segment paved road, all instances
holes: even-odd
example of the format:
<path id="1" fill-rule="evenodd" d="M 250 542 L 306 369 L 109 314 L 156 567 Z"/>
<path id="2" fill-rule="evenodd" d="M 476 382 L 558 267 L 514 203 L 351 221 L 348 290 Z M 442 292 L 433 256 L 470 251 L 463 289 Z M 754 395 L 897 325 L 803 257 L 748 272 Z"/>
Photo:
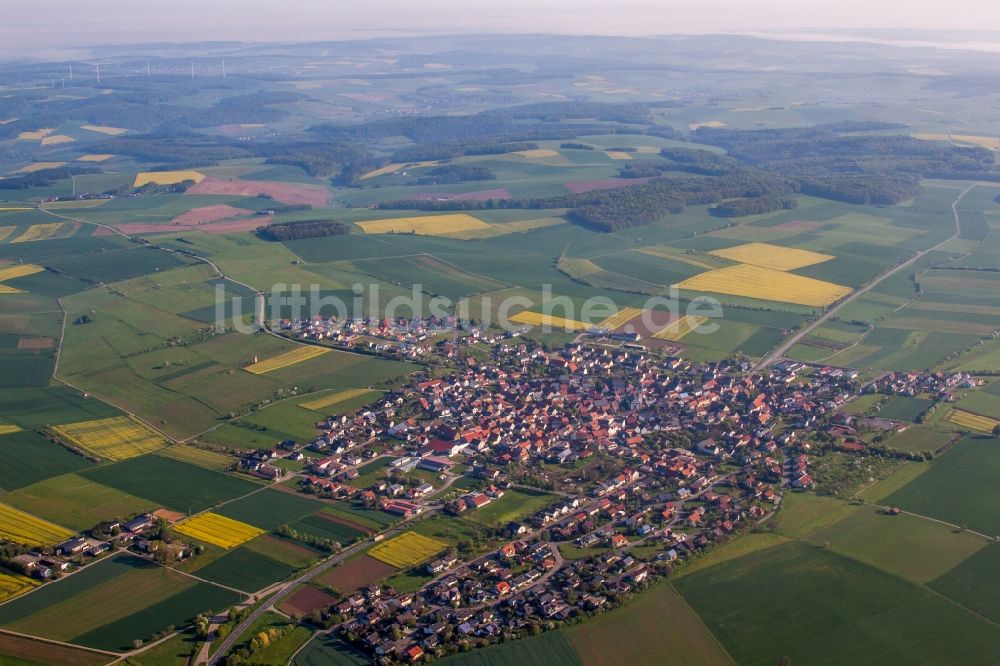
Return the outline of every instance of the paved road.
<path id="1" fill-rule="evenodd" d="M 755 371 L 763 370 L 783 357 L 790 348 L 823 324 L 846 306 L 883 282 L 928 254 L 939 249 L 959 236 L 961 230 L 959 214 L 957 207 L 963 197 L 977 185 L 973 183 L 959 194 L 951 205 L 955 226 L 955 233 L 934 246 L 919 252 L 915 255 L 856 291 L 820 317 L 812 323 L 790 337 L 769 355 L 764 358 L 754 367 Z"/>
<path id="2" fill-rule="evenodd" d="M 212 666 L 231 650 L 240 636 L 258 619 L 265 613 L 273 608 L 292 588 L 301 583 L 307 582 L 357 552 L 369 546 L 374 538 L 368 538 L 344 549 L 339 553 L 319 563 L 293 580 L 281 585 L 280 589 L 267 601 L 259 606 L 237 626 L 219 646 L 212 657 L 208 661 L 208 666 Z M 386 540 L 408 529 L 408 520 L 386 531 L 381 533 Z M 429 509 L 418 515 L 424 517 L 435 514 L 437 509 Z"/>

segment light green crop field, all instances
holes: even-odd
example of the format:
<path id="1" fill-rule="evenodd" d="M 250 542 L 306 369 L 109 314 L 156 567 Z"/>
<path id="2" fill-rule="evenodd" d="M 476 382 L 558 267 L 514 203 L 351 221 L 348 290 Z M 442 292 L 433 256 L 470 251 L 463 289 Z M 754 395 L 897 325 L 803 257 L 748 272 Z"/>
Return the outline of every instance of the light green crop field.
<path id="1" fill-rule="evenodd" d="M 831 551 L 798 542 L 778 546 L 719 564 L 679 579 L 674 586 L 694 608 L 738 664 L 773 664 L 785 657 L 796 663 L 841 663 L 844 658 L 856 663 L 878 663 L 885 659 L 915 663 L 960 659 L 972 662 L 990 661 L 991 646 L 1000 636 L 998 627 L 918 586 Z"/>

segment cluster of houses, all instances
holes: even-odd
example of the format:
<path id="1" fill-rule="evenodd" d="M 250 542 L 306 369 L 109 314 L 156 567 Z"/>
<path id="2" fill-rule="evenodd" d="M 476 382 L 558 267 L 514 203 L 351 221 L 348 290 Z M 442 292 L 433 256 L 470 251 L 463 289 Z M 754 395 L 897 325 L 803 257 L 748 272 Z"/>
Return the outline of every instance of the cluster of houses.
<path id="1" fill-rule="evenodd" d="M 456 323 L 454 317 L 398 318 L 394 319 L 346 318 L 316 316 L 310 319 L 279 321 L 280 330 L 301 339 L 313 341 L 326 341 L 345 348 L 364 348 L 374 352 L 395 352 L 411 358 L 425 356 L 433 351 L 433 337 L 455 330 Z M 480 333 L 476 330 L 472 332 L 477 338 Z"/>
<path id="2" fill-rule="evenodd" d="M 916 396 L 924 393 L 933 395 L 939 400 L 954 401 L 954 392 L 961 389 L 970 389 L 982 385 L 982 380 L 963 372 L 949 373 L 938 372 L 932 373 L 904 372 L 894 372 L 872 382 L 867 390 L 874 392 L 907 396 Z"/>
<path id="3" fill-rule="evenodd" d="M 54 546 L 51 553 L 32 551 L 16 555 L 4 563 L 8 568 L 27 576 L 41 580 L 50 580 L 65 572 L 69 572 L 117 548 L 128 547 L 139 553 L 148 553 L 149 543 L 143 536 L 156 525 L 156 518 L 147 512 L 125 521 L 110 521 L 101 525 L 102 534 L 106 534 L 108 538 L 97 538 L 93 536 L 75 536 Z"/>

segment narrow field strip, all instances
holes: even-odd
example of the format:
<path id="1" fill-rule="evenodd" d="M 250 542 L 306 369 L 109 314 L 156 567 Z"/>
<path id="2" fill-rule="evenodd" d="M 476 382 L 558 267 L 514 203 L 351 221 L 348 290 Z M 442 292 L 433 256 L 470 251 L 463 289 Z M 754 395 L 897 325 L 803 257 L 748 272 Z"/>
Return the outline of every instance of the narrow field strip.
<path id="1" fill-rule="evenodd" d="M 642 314 L 643 309 L 634 307 L 626 307 L 621 309 L 614 315 L 600 322 L 598 325 L 601 328 L 612 330 L 619 328 L 632 319 Z"/>
<path id="2" fill-rule="evenodd" d="M 709 317 L 701 316 L 693 316 L 685 315 L 672 322 L 652 336 L 657 339 L 672 341 L 679 341 L 692 332 L 707 321 Z"/>
<path id="3" fill-rule="evenodd" d="M 963 427 L 968 428 L 982 432 L 992 433 L 994 428 L 1000 424 L 1000 420 L 995 419 L 956 408 L 952 408 L 945 417 L 946 421 Z"/>
<path id="4" fill-rule="evenodd" d="M 359 389 L 350 389 L 334 393 L 333 394 L 302 403 L 298 406 L 310 410 L 320 410 L 365 394 L 369 392 L 369 389 L 361 388 Z"/>
<path id="5" fill-rule="evenodd" d="M 553 328 L 558 328 L 571 331 L 583 330 L 590 327 L 586 323 L 575 320 L 549 315 L 545 315 L 525 310 L 510 317 L 510 321 L 514 323 L 536 326 L 547 326 Z"/>
<path id="6" fill-rule="evenodd" d="M 248 372 L 255 374 L 262 374 L 300 363 L 327 353 L 331 351 L 330 349 L 311 345 L 304 345 L 278 356 L 255 363 L 244 368 Z"/>
<path id="7" fill-rule="evenodd" d="M 4 282 L 9 280 L 34 274 L 45 271 L 45 269 L 39 266 L 32 264 L 19 264 L 15 265 L 0 267 L 0 282 Z"/>

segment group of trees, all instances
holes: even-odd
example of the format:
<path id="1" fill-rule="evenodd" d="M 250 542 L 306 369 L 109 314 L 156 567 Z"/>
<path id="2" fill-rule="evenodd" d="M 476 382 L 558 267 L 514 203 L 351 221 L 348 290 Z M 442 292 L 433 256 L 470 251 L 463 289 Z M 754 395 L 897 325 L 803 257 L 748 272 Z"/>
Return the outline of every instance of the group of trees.
<path id="1" fill-rule="evenodd" d="M 328 552 L 336 552 L 340 550 L 341 546 L 340 542 L 330 538 L 318 537 L 308 533 L 303 533 L 283 523 L 278 529 L 278 534 L 282 536 Z"/>
<path id="2" fill-rule="evenodd" d="M 779 197 L 758 197 L 752 198 L 744 197 L 723 201 L 709 209 L 710 214 L 719 217 L 737 217 L 762 214 L 784 209 L 789 210 L 794 209 L 798 204 L 793 198 Z"/>
<path id="3" fill-rule="evenodd" d="M 64 166 L 56 168 L 42 169 L 37 171 L 15 175 L 0 180 L 0 190 L 16 190 L 37 187 L 47 187 L 53 185 L 56 181 L 65 179 L 75 175 L 94 174 L 101 173 L 100 168 L 76 166 Z"/>
<path id="4" fill-rule="evenodd" d="M 990 152 L 984 148 L 954 146 L 946 143 L 921 140 L 902 134 L 875 134 L 870 132 L 902 129 L 902 124 L 873 122 L 846 122 L 814 126 L 745 131 L 715 128 L 700 128 L 694 133 L 697 141 L 725 148 L 729 155 L 743 163 L 768 171 L 798 179 L 803 192 L 821 197 L 858 204 L 892 205 L 919 194 L 919 180 L 924 177 L 992 180 L 1000 182 L 1000 173 Z"/>
<path id="5" fill-rule="evenodd" d="M 421 171 L 419 176 L 411 182 L 416 185 L 452 184 L 464 182 L 494 180 L 497 176 L 488 169 L 480 167 L 464 165 L 444 165 Z"/>
<path id="6" fill-rule="evenodd" d="M 632 186 L 545 198 L 478 201 L 398 201 L 381 204 L 382 208 L 415 208 L 425 210 L 472 210 L 496 208 L 569 208 L 569 220 L 605 233 L 652 223 L 668 214 L 682 212 L 687 205 L 719 203 L 726 199 L 743 198 L 768 200 L 760 208 L 766 208 L 768 204 L 784 208 L 787 196 L 798 191 L 798 184 L 795 180 L 752 169 L 741 169 L 733 173 L 718 177 L 662 177 Z"/>
<path id="7" fill-rule="evenodd" d="M 272 241 L 284 241 L 340 235 L 346 235 L 350 233 L 350 227 L 342 222 L 330 220 L 302 220 L 293 222 L 281 223 L 258 227 L 256 234 L 261 238 Z"/>

